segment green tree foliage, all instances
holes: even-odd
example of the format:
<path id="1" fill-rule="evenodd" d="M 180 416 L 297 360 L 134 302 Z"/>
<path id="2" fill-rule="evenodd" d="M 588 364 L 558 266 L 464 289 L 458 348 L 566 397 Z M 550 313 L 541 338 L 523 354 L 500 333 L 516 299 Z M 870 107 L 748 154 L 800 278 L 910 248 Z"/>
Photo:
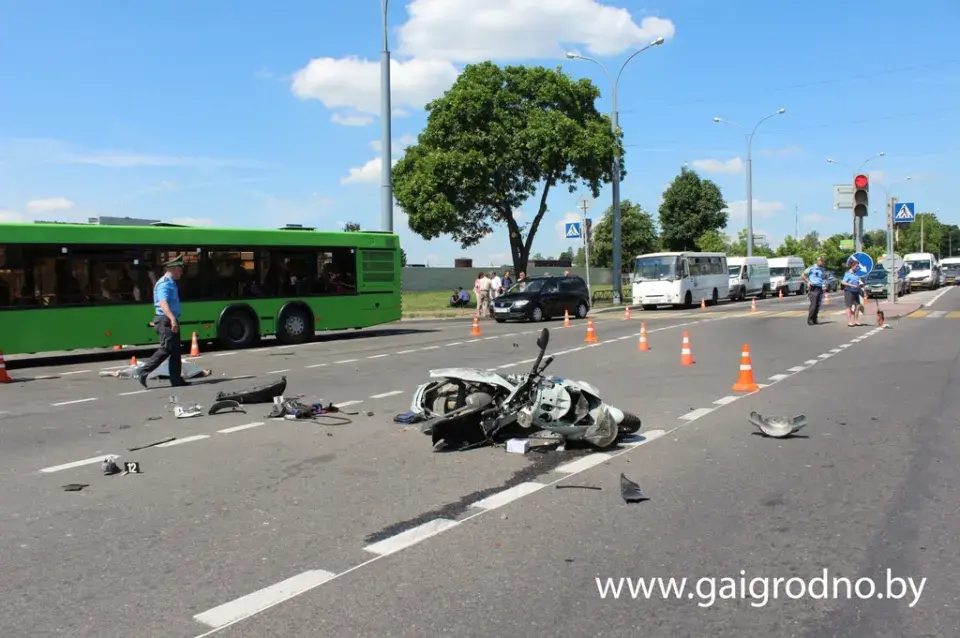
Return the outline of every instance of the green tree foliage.
<path id="1" fill-rule="evenodd" d="M 586 267 L 586 257 L 584 248 L 581 245 L 577 250 L 573 259 L 573 265 L 576 267 Z M 960 236 L 960 234 L 957 235 Z"/>
<path id="2" fill-rule="evenodd" d="M 663 200 L 659 210 L 659 222 L 662 229 L 662 244 L 664 249 L 670 251 L 696 250 L 698 240 L 706 231 L 726 228 L 728 217 L 726 205 L 719 187 L 711 180 L 703 179 L 694 171 L 684 168 L 663 194 Z"/>
<path id="3" fill-rule="evenodd" d="M 918 213 L 913 223 L 901 225 L 896 251 L 900 254 L 905 254 L 915 252 L 921 252 L 921 218 L 923 221 L 923 252 L 936 253 L 940 251 L 941 240 L 944 234 L 942 226 L 934 213 Z"/>
<path id="4" fill-rule="evenodd" d="M 547 259 L 548 258 L 544 257 L 542 253 L 538 252 L 531 257 L 532 262 L 533 261 L 543 261 Z"/>
<path id="5" fill-rule="evenodd" d="M 729 244 L 727 254 L 731 256 L 746 256 L 747 252 L 746 242 L 747 232 L 745 229 L 741 229 L 738 234 L 737 240 Z M 754 256 L 774 257 L 775 251 L 766 245 L 762 245 L 754 244 L 753 251 Z"/>
<path id="6" fill-rule="evenodd" d="M 557 256 L 557 260 L 564 260 L 566 259 L 572 262 L 574 258 L 574 251 L 572 247 L 560 252 Z"/>
<path id="7" fill-rule="evenodd" d="M 722 252 L 730 254 L 730 247 L 727 236 L 720 231 L 715 229 L 706 231 L 697 241 L 697 249 L 703 252 Z"/>
<path id="8" fill-rule="evenodd" d="M 361 228 L 360 224 L 356 222 L 346 222 L 344 225 L 343 232 L 360 232 Z"/>
<path id="9" fill-rule="evenodd" d="M 942 225 L 942 229 L 940 245 L 940 253 L 942 257 L 951 257 L 960 254 L 960 228 L 956 225 Z"/>
<path id="10" fill-rule="evenodd" d="M 534 239 L 548 208 L 548 197 L 552 189 L 565 185 L 571 192 L 583 186 L 598 198 L 601 185 L 609 181 L 616 150 L 622 150 L 621 135 L 612 132 L 609 119 L 594 106 L 601 93 L 589 80 L 574 80 L 559 68 L 513 66 L 501 67 L 489 62 L 467 66 L 446 94 L 428 105 L 428 125 L 392 170 L 396 201 L 407 214 L 411 230 L 427 240 L 450 234 L 464 248 L 475 245 L 502 223 L 507 227 L 514 270 L 524 271 Z M 539 206 L 529 225 L 521 227 L 511 214 L 539 192 Z"/>
<path id="11" fill-rule="evenodd" d="M 653 217 L 639 206 L 628 199 L 621 201 L 621 254 L 627 264 L 632 263 L 632 258 L 638 255 L 656 251 L 659 245 Z M 590 255 L 591 267 L 612 268 L 612 204 L 604 213 L 600 221 L 592 227 L 590 242 Z"/>
<path id="12" fill-rule="evenodd" d="M 404 249 L 402 247 L 401 249 L 401 263 L 402 267 L 406 267 L 407 265 L 407 256 Z"/>

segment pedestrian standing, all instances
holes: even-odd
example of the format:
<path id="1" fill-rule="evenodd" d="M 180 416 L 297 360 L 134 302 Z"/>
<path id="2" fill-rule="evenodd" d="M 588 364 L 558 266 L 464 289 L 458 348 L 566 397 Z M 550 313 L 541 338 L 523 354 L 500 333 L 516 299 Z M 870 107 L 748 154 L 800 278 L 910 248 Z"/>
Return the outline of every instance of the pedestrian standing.
<path id="1" fill-rule="evenodd" d="M 138 381 L 146 389 L 148 375 L 158 368 L 164 361 L 168 359 L 169 376 L 171 388 L 191 385 L 182 378 L 182 349 L 179 320 L 181 312 L 181 307 L 177 282 L 182 276 L 184 263 L 182 256 L 178 256 L 164 265 L 165 275 L 157 281 L 154 287 L 154 303 L 155 309 L 154 326 L 160 340 L 160 347 L 144 364 L 139 373 Z"/>
<path id="2" fill-rule="evenodd" d="M 491 280 L 487 277 L 486 273 L 480 272 L 475 283 L 475 290 L 477 297 L 477 311 L 478 317 L 486 317 L 490 315 L 490 304 Z"/>
<path id="3" fill-rule="evenodd" d="M 502 286 L 502 281 L 500 277 L 495 272 L 491 272 L 489 276 L 491 280 L 491 299 L 495 299 L 501 295 L 503 291 Z"/>
<path id="4" fill-rule="evenodd" d="M 808 296 L 809 300 L 809 308 L 807 321 L 808 325 L 815 325 L 819 323 L 818 317 L 821 306 L 823 295 L 823 288 L 825 272 L 824 269 L 824 256 L 819 256 L 816 261 L 815 265 L 810 266 L 802 275 L 803 280 L 809 288 Z"/>
<path id="5" fill-rule="evenodd" d="M 862 325 L 859 320 L 860 312 L 860 297 L 862 286 L 862 281 L 858 273 L 860 265 L 855 258 L 851 257 L 847 260 L 848 270 L 844 275 L 840 284 L 844 292 L 847 319 L 849 328 Z"/>
<path id="6" fill-rule="evenodd" d="M 503 276 L 501 279 L 502 288 L 505 293 L 512 287 L 513 283 L 512 279 L 510 275 L 510 271 L 505 271 Z"/>

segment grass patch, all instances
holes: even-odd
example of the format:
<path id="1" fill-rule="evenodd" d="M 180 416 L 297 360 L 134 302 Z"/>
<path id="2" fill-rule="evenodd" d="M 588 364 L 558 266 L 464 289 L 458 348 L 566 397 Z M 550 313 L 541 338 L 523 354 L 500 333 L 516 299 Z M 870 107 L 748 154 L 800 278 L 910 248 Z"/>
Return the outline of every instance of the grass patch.
<path id="1" fill-rule="evenodd" d="M 446 318 L 471 317 L 476 314 L 476 297 L 471 292 L 471 303 L 469 308 L 451 308 L 448 303 L 452 293 L 448 291 L 419 291 L 417 292 L 405 292 L 402 296 L 402 318 Z M 609 291 L 613 288 L 608 285 L 591 286 L 593 292 L 602 291 Z M 609 301 L 601 301 L 596 304 L 598 308 L 611 305 Z"/>

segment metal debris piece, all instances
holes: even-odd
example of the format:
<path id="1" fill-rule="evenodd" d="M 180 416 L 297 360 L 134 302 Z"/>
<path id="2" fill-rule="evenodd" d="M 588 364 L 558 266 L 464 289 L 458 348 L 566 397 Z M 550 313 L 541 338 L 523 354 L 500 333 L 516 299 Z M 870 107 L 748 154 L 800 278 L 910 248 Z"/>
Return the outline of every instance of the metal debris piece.
<path id="1" fill-rule="evenodd" d="M 754 411 L 749 414 L 748 420 L 765 436 L 776 438 L 786 438 L 795 434 L 807 425 L 807 421 L 805 415 L 798 415 L 790 419 L 786 417 L 778 416 L 765 417 Z"/>
<path id="2" fill-rule="evenodd" d="M 146 445 L 130 448 L 128 448 L 128 451 L 132 452 L 141 450 L 153 447 L 176 440 L 177 437 L 171 437 L 166 439 L 154 442 Z"/>
<path id="3" fill-rule="evenodd" d="M 232 412 L 239 412 L 246 413 L 239 402 L 231 400 L 221 401 L 215 402 L 208 412 L 210 416 L 229 409 Z"/>
<path id="4" fill-rule="evenodd" d="M 89 486 L 89 484 L 82 484 L 73 483 L 62 486 L 64 491 L 80 491 L 85 488 Z"/>
<path id="5" fill-rule="evenodd" d="M 555 488 L 558 489 L 580 489 L 601 491 L 603 489 L 599 486 L 579 485 L 556 485 Z"/>
<path id="6" fill-rule="evenodd" d="M 104 475 L 107 476 L 118 474 L 122 471 L 112 458 L 107 458 L 102 462 L 101 467 Z"/>
<path id="7" fill-rule="evenodd" d="M 638 484 L 630 480 L 621 472 L 620 481 L 620 487 L 621 495 L 626 503 L 638 503 L 649 500 L 642 492 Z"/>
<path id="8" fill-rule="evenodd" d="M 174 413 L 177 418 L 189 418 L 202 416 L 203 412 L 202 407 L 198 404 L 185 408 L 179 405 L 174 406 Z"/>

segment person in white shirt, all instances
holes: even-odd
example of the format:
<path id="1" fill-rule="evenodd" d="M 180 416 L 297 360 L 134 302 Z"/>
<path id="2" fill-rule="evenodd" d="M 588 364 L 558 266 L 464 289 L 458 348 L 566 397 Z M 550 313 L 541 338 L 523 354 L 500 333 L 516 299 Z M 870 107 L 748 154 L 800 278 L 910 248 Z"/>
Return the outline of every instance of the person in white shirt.
<path id="1" fill-rule="evenodd" d="M 479 317 L 486 317 L 490 315 L 490 304 L 491 280 L 487 277 L 486 273 L 481 272 L 478 276 L 474 288 L 477 298 L 477 313 Z"/>
<path id="2" fill-rule="evenodd" d="M 491 272 L 489 276 L 491 280 L 491 299 L 495 299 L 501 295 L 503 291 L 502 288 L 502 280 L 495 272 Z"/>

